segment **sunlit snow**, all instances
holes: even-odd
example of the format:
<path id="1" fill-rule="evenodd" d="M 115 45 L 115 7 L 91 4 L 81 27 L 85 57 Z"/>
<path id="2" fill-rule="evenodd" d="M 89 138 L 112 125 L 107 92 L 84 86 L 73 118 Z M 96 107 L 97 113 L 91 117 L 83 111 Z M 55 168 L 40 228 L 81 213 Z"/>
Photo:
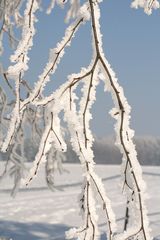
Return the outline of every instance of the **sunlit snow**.
<path id="1" fill-rule="evenodd" d="M 38 173 L 38 175 L 28 187 L 22 187 L 14 200 L 9 196 L 12 185 L 12 180 L 9 178 L 3 180 L 0 185 L 1 198 L 0 199 L 0 236 L 6 237 L 6 239 L 21 240 L 61 240 L 65 239 L 65 231 L 69 230 L 72 227 L 80 226 L 81 218 L 79 214 L 78 197 L 81 190 L 82 175 L 80 165 L 76 164 L 64 164 L 66 171 L 61 176 L 58 172 L 55 179 L 55 191 L 51 192 L 46 186 L 43 165 Z M 95 168 L 102 178 L 106 189 L 112 201 L 112 206 L 116 213 L 116 217 L 120 232 L 123 229 L 125 212 L 125 199 L 121 195 L 120 171 L 119 166 L 103 165 L 99 165 Z M 159 186 L 160 178 L 160 167 L 143 167 L 144 178 L 147 182 L 148 196 L 147 204 L 150 223 L 150 226 L 152 230 L 152 236 L 156 237 L 160 236 L 160 190 Z M 106 238 L 105 231 L 106 227 L 105 220 L 102 216 L 103 212 L 100 205 L 96 206 L 100 214 L 99 220 L 99 224 L 101 231 L 101 240 Z"/>

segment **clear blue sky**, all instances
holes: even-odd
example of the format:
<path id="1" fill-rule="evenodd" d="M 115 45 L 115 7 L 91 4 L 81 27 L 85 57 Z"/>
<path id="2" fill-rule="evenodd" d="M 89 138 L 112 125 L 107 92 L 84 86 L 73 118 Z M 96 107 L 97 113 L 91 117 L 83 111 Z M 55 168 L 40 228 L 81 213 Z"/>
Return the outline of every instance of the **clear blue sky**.
<path id="1" fill-rule="evenodd" d="M 120 84 L 124 87 L 124 91 L 129 103 L 132 107 L 131 120 L 131 125 L 137 135 L 147 135 L 160 136 L 160 93 L 160 30 L 160 10 L 154 11 L 152 15 L 148 16 L 143 13 L 142 9 L 136 10 L 130 8 L 131 1 L 115 0 L 105 0 L 101 5 L 102 15 L 101 19 L 103 36 L 104 49 L 108 60 L 117 74 Z M 37 74 L 40 73 L 48 57 L 48 49 L 55 46 L 57 41 L 62 38 L 65 28 L 63 23 L 64 15 L 64 11 L 56 7 L 51 15 L 47 16 L 44 12 L 38 13 L 37 33 L 35 39 L 35 46 L 31 54 L 31 68 L 25 77 L 29 79 L 31 85 L 37 78 Z M 78 72 L 80 68 L 88 65 L 91 57 L 90 34 L 90 26 L 86 23 L 76 35 L 73 41 L 73 45 L 66 50 L 66 54 L 50 84 L 48 84 L 46 92 L 47 95 L 59 85 L 66 80 L 66 76 L 73 72 Z M 93 110 L 94 118 L 92 125 L 93 130 L 96 135 L 104 137 L 113 133 L 113 122 L 108 113 L 112 106 L 111 96 L 103 92 L 103 85 L 101 84 L 98 89 L 97 98 L 97 102 L 94 106 Z M 49 1 L 45 1 L 45 8 Z M 7 53 L 5 59 L 7 63 Z"/>

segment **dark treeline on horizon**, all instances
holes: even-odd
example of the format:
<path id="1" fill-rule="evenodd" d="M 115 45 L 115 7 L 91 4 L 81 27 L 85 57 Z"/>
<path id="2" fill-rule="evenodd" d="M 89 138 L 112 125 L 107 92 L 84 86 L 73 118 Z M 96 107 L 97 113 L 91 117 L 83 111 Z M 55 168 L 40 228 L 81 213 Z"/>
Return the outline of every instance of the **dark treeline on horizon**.
<path id="1" fill-rule="evenodd" d="M 160 136 L 159 138 L 155 137 L 136 137 L 134 141 L 135 143 L 138 156 L 138 159 L 141 165 L 160 165 Z M 114 137 L 106 137 L 108 138 L 98 139 L 96 138 L 93 146 L 95 157 L 95 162 L 98 164 L 120 164 L 122 160 L 122 156 L 117 147 L 114 143 Z M 78 162 L 78 159 L 74 152 L 70 149 L 72 148 L 70 146 L 67 153 L 67 162 Z"/>
<path id="2" fill-rule="evenodd" d="M 134 140 L 135 143 L 138 156 L 138 159 L 141 165 L 160 165 L 160 137 L 136 137 Z M 120 164 L 122 160 L 122 158 L 121 154 L 118 149 L 114 143 L 114 137 L 108 137 L 101 139 L 99 138 L 95 138 L 95 141 L 93 145 L 93 148 L 95 156 L 95 162 L 98 164 Z M 28 162 L 32 162 L 34 159 L 37 149 L 37 148 L 33 143 L 31 140 L 27 139 L 25 143 L 25 156 Z M 77 156 L 73 151 L 70 144 L 68 144 L 68 149 L 66 153 L 64 153 L 65 155 L 65 162 L 70 163 L 79 163 L 78 157 Z M 8 157 L 8 153 L 6 154 L 1 153 L 0 158 L 2 160 L 6 160 Z"/>

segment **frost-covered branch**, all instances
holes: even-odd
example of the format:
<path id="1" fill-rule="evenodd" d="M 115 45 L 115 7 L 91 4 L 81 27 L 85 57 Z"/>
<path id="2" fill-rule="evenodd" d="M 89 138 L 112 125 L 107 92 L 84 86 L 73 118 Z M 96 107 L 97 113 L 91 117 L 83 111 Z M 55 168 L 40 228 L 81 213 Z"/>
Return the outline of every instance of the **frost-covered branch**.
<path id="1" fill-rule="evenodd" d="M 0 86 L 0 124 L 4 123 L 3 122 L 4 113 L 7 103 L 6 95 L 2 88 Z"/>
<path id="2" fill-rule="evenodd" d="M 66 150 L 66 146 L 62 136 L 61 133 L 60 126 L 59 128 L 60 121 L 56 114 L 53 113 L 55 112 L 49 112 L 48 114 L 47 112 L 46 118 L 45 129 L 40 142 L 39 149 L 37 153 L 35 158 L 34 165 L 31 169 L 29 174 L 27 178 L 24 180 L 26 185 L 30 184 L 29 183 L 33 178 L 33 177 L 37 175 L 37 172 L 39 168 L 40 163 L 42 162 L 46 162 L 46 156 L 48 152 L 49 152 L 51 148 L 53 143 L 54 143 L 56 149 L 63 152 Z"/>
<path id="3" fill-rule="evenodd" d="M 72 147 L 79 157 L 85 172 L 85 177 L 84 182 L 86 183 L 85 187 L 82 192 L 82 196 L 87 207 L 82 207 L 84 210 L 84 226 L 79 229 L 74 231 L 74 235 L 85 237 L 87 240 L 90 236 L 91 238 L 96 239 L 98 235 L 95 211 L 95 207 L 91 200 L 92 196 L 91 192 L 95 189 L 100 197 L 106 218 L 108 222 L 108 228 L 109 230 L 108 235 L 111 240 L 113 236 L 115 223 L 114 216 L 109 199 L 106 195 L 103 185 L 99 177 L 95 174 L 94 169 L 93 153 L 92 146 L 93 138 L 89 128 L 90 113 L 90 109 L 95 99 L 95 90 L 98 83 L 98 74 L 99 70 L 96 59 L 87 69 L 83 69 L 79 74 L 74 74 L 68 77 L 68 81 L 61 86 L 58 90 L 44 101 L 44 99 L 37 101 L 37 105 L 41 104 L 46 106 L 50 105 L 47 110 L 55 112 L 57 116 L 63 110 L 65 115 L 65 120 L 68 124 L 68 126 L 71 138 Z M 78 85 L 79 81 L 83 83 L 83 95 L 80 102 L 80 109 L 77 113 L 75 102 L 76 97 L 74 91 Z M 67 235 L 68 238 L 73 236 L 73 232 L 71 230 Z M 35 172 L 30 174 L 34 177 Z M 89 211 L 91 207 L 92 211 Z"/>
<path id="4" fill-rule="evenodd" d="M 65 47 L 69 44 L 76 31 L 80 25 L 83 21 L 83 18 L 81 18 L 81 19 L 75 22 L 75 24 L 73 24 L 70 26 L 69 26 L 67 30 L 64 39 L 60 42 L 62 43 L 58 43 L 57 47 L 54 49 L 50 50 L 50 56 L 49 61 L 46 66 L 43 72 L 39 77 L 39 79 L 35 86 L 34 90 L 33 90 L 28 98 L 22 104 L 21 109 L 23 109 L 27 104 L 32 102 L 37 98 L 39 97 L 45 86 L 50 79 L 49 78 L 50 75 L 54 73 L 57 67 L 57 65 L 62 57 L 63 56 Z"/>
<path id="5" fill-rule="evenodd" d="M 158 0 L 133 0 L 131 6 L 132 7 L 137 9 L 139 7 L 144 8 L 144 12 L 149 15 L 152 14 L 152 9 L 156 9 L 160 8 L 160 4 Z"/>
<path id="6" fill-rule="evenodd" d="M 26 9 L 24 15 L 24 25 L 22 31 L 22 38 L 18 45 L 18 46 L 15 52 L 11 57 L 11 62 L 16 64 L 13 64 L 15 65 L 9 67 L 7 73 L 4 75 L 7 81 L 8 78 L 13 78 L 15 81 L 15 96 L 16 94 L 15 106 L 12 113 L 11 121 L 7 135 L 5 140 L 1 148 L 5 152 L 10 144 L 14 136 L 14 133 L 19 125 L 23 114 L 20 113 L 20 102 L 21 104 L 20 95 L 20 87 L 22 79 L 24 73 L 28 68 L 28 53 L 31 48 L 33 44 L 33 37 L 35 33 L 34 22 L 35 24 L 36 19 L 34 14 L 39 7 L 37 0 L 29 0 L 26 5 Z"/>
<path id="7" fill-rule="evenodd" d="M 122 234 L 115 235 L 115 239 L 122 238 L 127 239 L 133 236 L 141 235 L 145 240 L 149 239 L 148 225 L 145 207 L 144 206 L 144 184 L 142 177 L 141 170 L 137 160 L 135 148 L 132 140 L 133 132 L 129 126 L 129 118 L 130 108 L 125 97 L 124 98 L 123 90 L 118 83 L 114 73 L 106 59 L 103 52 L 99 20 L 100 14 L 98 2 L 89 0 L 93 37 L 93 58 L 88 68 L 83 68 L 79 74 L 73 74 L 69 76 L 68 81 L 64 84 L 54 93 L 48 97 L 41 100 L 37 99 L 34 103 L 38 106 L 44 106 L 51 103 L 51 109 L 57 109 L 57 104 L 59 105 L 58 112 L 64 111 L 66 120 L 70 131 L 72 147 L 79 157 L 85 172 L 85 187 L 83 188 L 82 197 L 84 204 L 82 208 L 84 211 L 84 219 L 85 225 L 81 229 L 69 232 L 73 234 L 67 234 L 67 238 L 72 238 L 76 235 L 83 239 L 92 237 L 92 239 L 96 238 L 95 229 L 97 230 L 96 215 L 90 216 L 90 202 L 87 198 L 91 198 L 89 194 L 90 190 L 94 187 L 100 196 L 104 207 L 108 223 L 109 232 L 108 233 L 110 239 L 112 239 L 115 233 L 115 229 L 111 224 L 115 225 L 112 209 L 108 205 L 109 200 L 106 196 L 103 187 L 99 179 L 94 172 L 94 157 L 92 149 L 93 138 L 89 126 L 89 122 L 91 118 L 90 110 L 95 99 L 95 95 L 96 87 L 99 82 L 99 72 L 103 74 L 107 90 L 111 92 L 115 107 L 112 111 L 112 116 L 116 118 L 117 122 L 116 126 L 117 138 L 117 142 L 122 153 L 123 153 L 124 177 L 124 188 L 126 192 L 128 201 L 130 201 L 130 209 L 134 207 L 134 211 L 137 213 L 138 219 L 134 219 L 135 227 L 130 228 Z M 79 104 L 79 111 L 75 103 L 76 96 L 74 92 L 81 81 L 83 84 L 82 95 Z M 91 235 L 87 232 L 89 231 Z"/>
<path id="8" fill-rule="evenodd" d="M 66 29 L 65 34 L 62 40 L 57 44 L 56 48 L 54 48 L 50 50 L 50 54 L 48 62 L 45 67 L 42 73 L 39 77 L 39 79 L 35 85 L 35 86 L 29 97 L 22 103 L 21 110 L 28 104 L 35 101 L 40 95 L 42 92 L 45 86 L 50 80 L 50 76 L 52 73 L 53 75 L 56 70 L 59 63 L 65 52 L 65 48 L 68 46 L 70 46 L 72 39 L 82 23 L 85 23 L 88 19 L 88 17 L 87 12 L 88 14 L 87 6 L 85 3 L 79 10 L 77 14 L 78 15 L 77 18 L 74 23 L 73 23 Z"/>
<path id="9" fill-rule="evenodd" d="M 83 21 L 84 23 L 87 19 L 84 13 L 84 8 L 86 8 L 86 5 L 83 5 L 79 12 L 78 19 L 66 29 L 65 35 L 61 42 L 56 45 L 58 46 L 50 51 L 50 55 L 49 60 L 45 67 L 43 73 L 39 77 L 39 79 L 34 88 L 29 95 L 29 97 L 22 102 L 20 99 L 20 85 L 23 81 L 22 80 L 23 71 L 27 69 L 27 61 L 25 62 L 24 52 L 26 47 L 26 55 L 32 44 L 32 40 L 31 36 L 34 29 L 29 31 L 32 33 L 24 32 L 25 38 L 23 42 L 19 44 L 19 48 L 16 50 L 15 55 L 12 56 L 12 61 L 17 61 L 18 63 L 16 65 L 12 66 L 8 69 L 8 72 L 4 74 L 6 80 L 8 80 L 7 74 L 16 77 L 16 104 L 12 114 L 12 119 L 8 133 L 5 141 L 2 146 L 2 151 L 6 151 L 7 148 L 11 141 L 14 134 L 14 130 L 18 127 L 19 123 L 24 111 L 28 104 L 32 103 L 36 98 L 40 97 L 43 90 L 46 84 L 50 80 L 49 76 L 54 73 L 60 60 L 64 54 L 65 47 L 69 45 L 75 33 Z M 29 9 L 25 11 L 28 12 L 29 10 L 28 24 L 29 30 L 32 26 L 31 21 L 33 17 L 31 15 L 34 2 L 33 0 Z"/>
<path id="10" fill-rule="evenodd" d="M 76 229 L 72 229 L 65 234 L 68 239 L 75 238 L 82 240 L 94 240 L 99 239 L 98 219 L 97 202 L 100 201 L 103 212 L 106 218 L 106 231 L 108 240 L 124 240 L 135 239 L 150 240 L 148 222 L 145 205 L 145 186 L 142 176 L 142 172 L 137 159 L 137 155 L 133 141 L 134 134 L 130 127 L 130 107 L 125 96 L 122 88 L 119 83 L 104 54 L 100 26 L 100 12 L 99 5 L 102 0 L 88 0 L 80 6 L 80 0 L 70 0 L 70 6 L 66 17 L 66 21 L 75 18 L 74 22 L 66 29 L 63 39 L 57 44 L 55 48 L 51 49 L 48 61 L 33 88 L 32 90 L 27 81 L 24 80 L 24 75 L 28 67 L 28 63 L 29 59 L 28 55 L 33 45 L 33 39 L 35 32 L 35 14 L 40 6 L 39 0 L 28 0 L 26 6 L 23 19 L 22 38 L 11 58 L 12 65 L 3 74 L 6 83 L 15 99 L 9 104 L 2 88 L 0 88 L 0 123 L 3 128 L 0 138 L 1 147 L 2 151 L 10 150 L 9 157 L 2 175 L 6 175 L 7 172 L 14 176 L 14 186 L 12 192 L 14 196 L 20 185 L 22 177 L 24 182 L 27 186 L 37 174 L 41 163 L 45 162 L 46 178 L 48 186 L 53 190 L 55 170 L 61 165 L 63 158 L 63 154 L 67 149 L 66 141 L 62 126 L 60 114 L 64 114 L 64 120 L 67 124 L 67 127 L 72 148 L 79 158 L 83 171 L 83 182 L 82 191 L 79 200 L 83 221 L 83 225 Z M 96 99 L 96 91 L 97 87 L 100 82 L 100 75 L 105 84 L 105 89 L 111 93 L 114 104 L 115 105 L 111 112 L 112 117 L 116 119 L 115 129 L 116 131 L 116 143 L 123 155 L 122 170 L 123 183 L 122 190 L 126 193 L 127 208 L 130 214 L 131 227 L 126 227 L 122 233 L 118 233 L 114 214 L 109 197 L 107 195 L 101 179 L 96 173 L 95 167 L 93 147 L 94 138 L 90 126 L 90 121 L 92 118 L 91 109 Z M 72 40 L 82 23 L 90 21 L 90 27 L 92 34 L 92 38 L 93 56 L 88 67 L 82 68 L 79 73 L 69 75 L 67 81 L 48 97 L 43 97 L 43 92 L 52 75 L 54 74 L 64 54 L 66 47 L 70 45 Z M 23 173 L 26 169 L 24 164 L 25 156 L 24 146 L 26 125 L 30 128 L 31 134 L 31 139 L 39 145 L 33 165 L 26 177 Z M 8 7 L 4 15 L 0 9 L 0 19 L 2 23 L 0 30 L 0 42 L 4 32 L 9 30 L 6 27 L 6 16 L 10 19 L 16 9 L 18 9 L 21 1 L 15 0 L 13 5 L 6 0 L 4 0 L 0 2 L 0 8 Z M 150 14 L 154 8 L 159 8 L 159 2 L 156 0 L 133 0 L 131 6 L 136 8 L 143 7 L 146 13 Z M 55 2 L 64 5 L 66 1 L 56 0 L 52 0 L 47 12 L 50 13 L 54 6 Z M 21 87 L 23 86 L 27 93 L 27 97 L 21 100 Z M 81 87 L 81 94 L 77 96 L 76 91 Z M 16 11 L 15 20 L 19 16 Z M 11 15 L 5 15 L 8 10 Z M 10 79 L 14 80 L 14 84 L 10 82 Z M 8 5 L 2 7 L 3 3 Z"/>
<path id="11" fill-rule="evenodd" d="M 138 162 L 135 147 L 132 140 L 133 135 L 133 131 L 129 128 L 129 118 L 130 108 L 124 95 L 123 90 L 119 85 L 116 78 L 114 73 L 103 54 L 99 20 L 100 13 L 99 12 L 98 4 L 95 1 L 94 3 L 90 0 L 91 13 L 92 21 L 93 32 L 96 52 L 99 59 L 100 68 L 102 72 L 105 77 L 105 81 L 107 90 L 111 92 L 113 100 L 115 104 L 115 108 L 112 112 L 112 116 L 116 118 L 117 122 L 116 125 L 117 139 L 117 143 L 123 155 L 123 164 L 129 167 L 129 169 L 126 167 L 124 172 L 126 188 L 126 192 L 130 200 L 130 196 L 134 195 L 132 207 L 134 206 L 134 211 L 138 212 L 138 219 L 137 230 L 133 229 L 134 230 L 130 229 L 124 233 L 124 238 L 127 239 L 131 236 L 142 234 L 143 239 L 149 239 L 148 225 L 148 221 L 146 213 L 146 210 L 144 206 L 144 183 L 142 179 L 142 174 L 141 169 Z M 134 222 L 137 223 L 137 218 Z M 131 195 L 129 194 L 131 190 Z"/>
<path id="12" fill-rule="evenodd" d="M 12 46 L 14 46 L 17 41 L 16 37 L 14 35 L 14 30 L 15 26 L 17 27 L 22 26 L 23 20 L 23 18 L 20 13 L 21 3 L 22 5 L 22 0 L 12 0 L 14 1 L 6 0 L 1 0 L 0 3 L 0 55 L 2 54 L 3 50 L 3 37 L 5 33 L 8 35 L 11 47 Z"/>
<path id="13" fill-rule="evenodd" d="M 66 171 L 64 167 L 63 169 L 63 162 L 65 161 L 65 157 L 63 153 L 64 152 L 56 151 L 52 144 L 52 146 L 49 152 L 48 153 L 46 163 L 45 165 L 46 181 L 49 188 L 50 189 L 53 191 L 55 190 L 55 173 L 57 170 L 60 174 Z"/>
<path id="14" fill-rule="evenodd" d="M 80 239 L 97 239 L 99 235 L 98 230 L 97 222 L 96 205 L 95 199 L 88 193 L 93 191 L 96 196 L 98 194 L 102 202 L 102 207 L 106 216 L 106 220 L 108 223 L 108 236 L 111 240 L 115 231 L 115 221 L 114 214 L 112 210 L 110 202 L 108 198 L 105 193 L 104 187 L 102 183 L 100 178 L 96 175 L 94 169 L 93 152 L 89 143 L 86 148 L 84 145 L 85 140 L 83 134 L 83 128 L 78 127 L 79 125 L 78 119 L 74 118 L 73 120 L 73 116 L 74 102 L 71 111 L 68 106 L 68 113 L 66 112 L 66 116 L 72 138 L 71 140 L 74 151 L 76 152 L 80 159 L 82 166 L 84 170 L 84 184 L 82 187 L 82 192 L 80 198 L 80 203 L 82 215 L 84 219 L 84 226 L 77 229 L 71 229 L 66 235 L 68 239 L 76 237 Z M 70 119 L 70 115 L 72 115 L 72 123 Z M 72 129 L 77 129 L 76 131 Z M 66 110 L 66 106 L 65 109 Z"/>

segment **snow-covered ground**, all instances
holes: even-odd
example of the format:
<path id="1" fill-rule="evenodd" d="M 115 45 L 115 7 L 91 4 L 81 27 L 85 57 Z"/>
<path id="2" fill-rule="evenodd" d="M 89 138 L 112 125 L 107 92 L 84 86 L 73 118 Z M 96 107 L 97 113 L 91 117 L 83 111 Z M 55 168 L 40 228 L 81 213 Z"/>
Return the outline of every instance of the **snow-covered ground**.
<path id="1" fill-rule="evenodd" d="M 74 226 L 78 226 L 81 222 L 81 218 L 79 215 L 79 208 L 77 199 L 81 189 L 82 176 L 81 175 L 81 167 L 77 164 L 65 164 L 65 168 L 69 171 L 62 174 L 56 174 L 55 184 L 58 189 L 53 192 L 50 191 L 46 186 L 43 168 L 41 168 L 36 179 L 35 178 L 27 188 L 24 187 L 20 190 L 15 199 L 10 198 L 10 189 L 12 185 L 12 180 L 8 178 L 2 181 L 0 187 L 0 236 L 4 236 L 16 240 L 61 240 L 65 239 L 65 231 Z M 113 207 L 116 213 L 117 221 L 119 226 L 119 230 L 123 229 L 125 210 L 125 201 L 121 194 L 120 177 L 120 170 L 119 166 L 103 165 L 97 165 L 97 171 L 102 178 L 106 188 L 106 190 L 111 198 Z M 156 237 L 160 236 L 160 167 L 144 167 L 143 170 L 148 189 L 148 197 L 147 204 L 149 211 L 148 211 L 150 222 L 150 226 L 152 229 L 152 236 Z M 102 233 L 101 239 L 106 239 L 105 232 L 106 227 L 105 222 L 102 216 L 102 211 L 100 206 L 98 206 L 98 210 L 100 213 L 99 223 Z"/>

